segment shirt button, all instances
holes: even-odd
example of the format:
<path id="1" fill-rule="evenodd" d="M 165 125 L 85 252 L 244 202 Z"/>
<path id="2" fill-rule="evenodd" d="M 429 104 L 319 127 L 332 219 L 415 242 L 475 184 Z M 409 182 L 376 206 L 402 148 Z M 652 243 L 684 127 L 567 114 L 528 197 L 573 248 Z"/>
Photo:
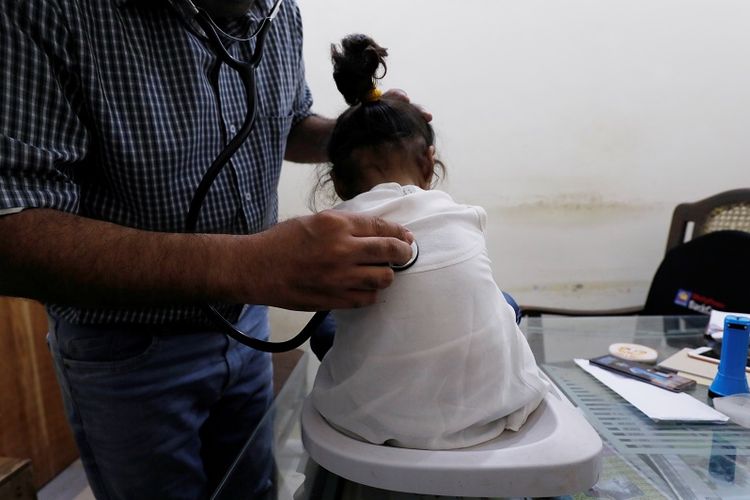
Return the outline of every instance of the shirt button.
<path id="1" fill-rule="evenodd" d="M 251 193 L 248 192 L 244 194 L 244 196 L 245 200 L 249 202 L 250 201 L 252 200 L 252 196 Z"/>
<path id="2" fill-rule="evenodd" d="M 229 128 L 230 133 L 235 134 L 237 129 L 236 129 L 235 125 L 230 125 Z"/>

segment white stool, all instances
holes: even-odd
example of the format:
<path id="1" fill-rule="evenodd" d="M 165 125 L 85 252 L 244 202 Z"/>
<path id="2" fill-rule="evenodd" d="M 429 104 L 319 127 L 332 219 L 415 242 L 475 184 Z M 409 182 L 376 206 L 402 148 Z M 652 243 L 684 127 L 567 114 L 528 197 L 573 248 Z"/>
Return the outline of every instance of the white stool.
<path id="1" fill-rule="evenodd" d="M 505 431 L 498 438 L 476 446 L 454 450 L 418 450 L 370 444 L 349 437 L 332 428 L 314 408 L 309 397 L 304 402 L 301 418 L 303 444 L 313 460 L 326 469 L 346 479 L 369 486 L 387 490 L 430 495 L 465 496 L 557 496 L 585 491 L 596 483 L 601 469 L 602 440 L 579 411 L 553 387 L 519 432 Z"/>

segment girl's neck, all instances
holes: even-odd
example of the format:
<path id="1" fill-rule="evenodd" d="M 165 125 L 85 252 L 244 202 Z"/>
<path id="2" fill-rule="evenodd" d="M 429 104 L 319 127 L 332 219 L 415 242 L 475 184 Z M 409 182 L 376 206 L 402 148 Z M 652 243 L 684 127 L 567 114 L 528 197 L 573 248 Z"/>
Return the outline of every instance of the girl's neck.
<path id="1" fill-rule="evenodd" d="M 363 182 L 364 186 L 363 192 L 371 189 L 377 185 L 385 183 L 396 183 L 402 186 L 409 185 L 414 185 L 427 190 L 429 186 L 423 179 L 419 179 L 414 176 L 409 175 L 405 173 L 400 173 L 393 175 L 389 175 L 373 176 L 365 181 Z"/>
<path id="2" fill-rule="evenodd" d="M 383 163 L 375 168 L 364 168 L 360 180 L 362 192 L 367 191 L 376 185 L 390 182 L 394 182 L 402 185 L 414 185 L 424 189 L 429 189 L 430 185 L 430 180 L 425 178 L 418 164 L 411 158 L 398 157 L 397 155 L 389 155 L 383 159 Z"/>
<path id="3" fill-rule="evenodd" d="M 384 150 L 375 151 L 371 150 L 360 150 L 355 153 L 354 163 L 358 166 L 359 174 L 355 185 L 349 186 L 340 185 L 334 176 L 334 186 L 338 195 L 343 199 L 347 199 L 367 191 L 380 184 L 387 183 L 397 183 L 401 185 L 414 185 L 426 190 L 431 186 L 434 164 L 434 147 L 427 148 L 422 156 Z"/>

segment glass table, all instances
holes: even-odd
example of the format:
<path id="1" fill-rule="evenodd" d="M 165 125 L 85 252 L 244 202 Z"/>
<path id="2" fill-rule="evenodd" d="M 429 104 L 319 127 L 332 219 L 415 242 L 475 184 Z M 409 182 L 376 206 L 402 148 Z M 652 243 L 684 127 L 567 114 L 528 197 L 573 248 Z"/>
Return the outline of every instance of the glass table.
<path id="1" fill-rule="evenodd" d="M 703 345 L 708 317 L 596 317 L 570 318 L 547 316 L 525 320 L 521 325 L 540 366 L 573 404 L 580 408 L 604 441 L 603 466 L 599 481 L 592 489 L 563 498 L 586 499 L 697 499 L 750 498 L 750 430 L 733 424 L 655 423 L 611 390 L 574 364 L 573 358 L 590 358 L 606 354 L 611 343 L 630 342 L 656 348 L 660 362 L 683 348 Z M 319 364 L 310 354 L 304 354 L 266 417 L 274 429 L 274 454 L 277 471 L 277 487 L 270 498 L 289 500 L 349 498 L 399 500 L 436 497 L 384 491 L 351 482 L 322 469 L 310 459 L 302 446 L 299 420 L 303 401 L 310 390 Z M 234 469 L 230 471 L 212 498 L 227 499 L 228 485 L 237 479 Z M 707 403 L 707 387 L 698 385 L 688 393 Z M 250 436 L 248 443 L 252 444 L 254 436 Z"/>

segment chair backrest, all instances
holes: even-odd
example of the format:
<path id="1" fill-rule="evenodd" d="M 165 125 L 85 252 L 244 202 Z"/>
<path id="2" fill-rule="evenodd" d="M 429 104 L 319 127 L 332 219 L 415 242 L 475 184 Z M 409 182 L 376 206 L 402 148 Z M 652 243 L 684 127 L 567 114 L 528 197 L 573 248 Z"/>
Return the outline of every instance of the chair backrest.
<path id="1" fill-rule="evenodd" d="M 726 191 L 693 203 L 684 203 L 677 206 L 674 211 L 667 241 L 666 252 L 689 240 L 715 231 L 728 230 L 736 230 L 750 232 L 750 188 Z"/>
<path id="2" fill-rule="evenodd" d="M 710 314 L 711 309 L 735 312 L 750 313 L 750 232 L 736 231 L 712 231 L 668 251 L 654 276 L 642 314 L 647 315 L 665 315 Z"/>

